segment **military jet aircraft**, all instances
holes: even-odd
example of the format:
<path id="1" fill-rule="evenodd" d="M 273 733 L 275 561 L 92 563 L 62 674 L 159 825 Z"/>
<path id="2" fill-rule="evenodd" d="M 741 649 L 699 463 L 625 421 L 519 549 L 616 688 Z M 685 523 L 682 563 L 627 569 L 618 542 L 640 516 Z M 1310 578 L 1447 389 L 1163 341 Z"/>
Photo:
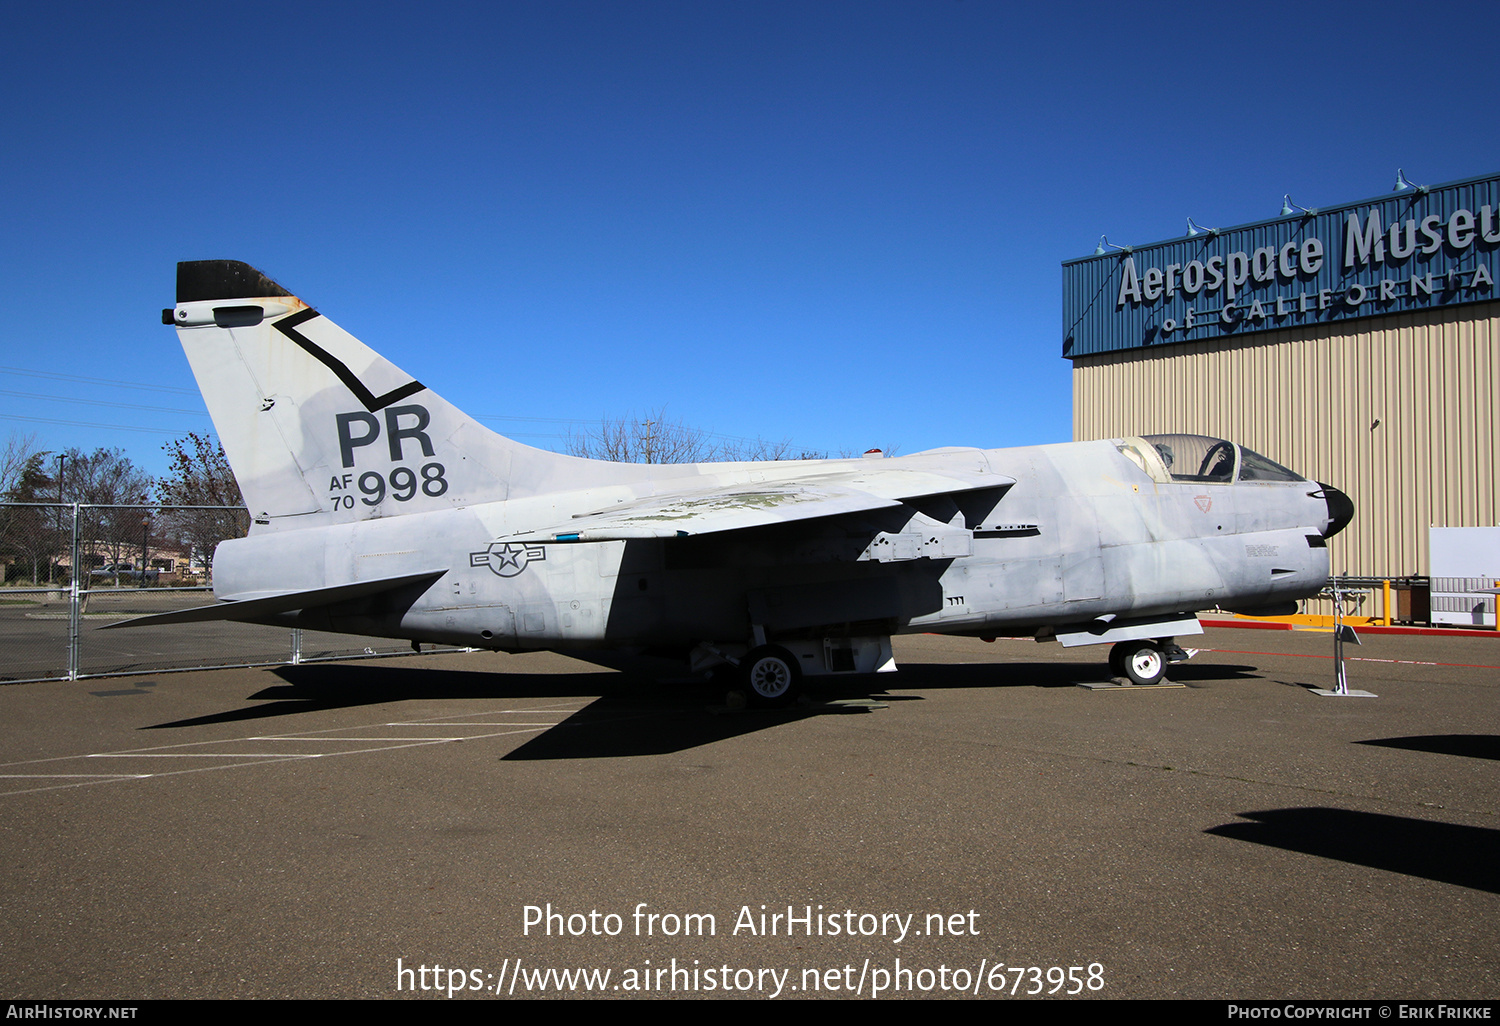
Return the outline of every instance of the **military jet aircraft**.
<path id="1" fill-rule="evenodd" d="M 1349 498 L 1230 441 L 1191 435 L 1135 437 L 1011 449 L 945 448 L 901 457 L 637 466 L 575 458 L 521 445 L 478 424 L 256 269 L 239 261 L 179 263 L 176 306 L 162 312 L 179 336 L 252 516 L 248 538 L 222 542 L 214 557 L 215 605 L 129 620 L 131 624 L 234 620 L 510 651 L 541 649 L 670 654 L 695 673 L 736 672 L 751 701 L 768 706 L 792 701 L 804 676 L 894 670 L 890 636 L 916 632 L 1112 645 L 1110 666 L 1136 684 L 1156 683 L 1181 652 L 1173 638 L 1202 631 L 1194 611 L 1214 607 L 1250 612 L 1285 610 L 1324 587 L 1329 571 L 1327 542 L 1354 512 Z"/>

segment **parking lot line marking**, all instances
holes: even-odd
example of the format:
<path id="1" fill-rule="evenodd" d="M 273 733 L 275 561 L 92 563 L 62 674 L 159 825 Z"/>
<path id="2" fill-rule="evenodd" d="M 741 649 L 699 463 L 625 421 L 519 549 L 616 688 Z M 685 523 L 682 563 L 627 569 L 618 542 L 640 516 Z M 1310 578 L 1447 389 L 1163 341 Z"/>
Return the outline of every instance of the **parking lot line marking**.
<path id="1" fill-rule="evenodd" d="M 384 723 L 337 727 L 275 735 L 211 739 L 117 751 L 51 757 L 0 764 L 0 769 L 79 759 L 129 758 L 242 760 L 148 773 L 85 774 L 53 773 L 25 774 L 0 774 L 0 779 L 27 780 L 65 780 L 69 782 L 0 792 L 2 797 L 107 783 L 269 765 L 274 763 L 383 752 L 438 744 L 466 742 L 542 731 L 557 726 L 557 722 L 529 723 L 509 722 L 495 723 L 466 723 L 444 724 L 459 727 L 503 726 L 509 729 L 474 734 L 448 735 L 428 738 L 328 737 L 334 731 L 375 730 L 390 726 Z M 322 752 L 225 752 L 183 751 L 213 745 L 243 744 L 249 741 L 274 742 L 321 741 L 366 743 L 366 747 Z M 434 720 L 453 719 L 451 714 L 409 723 L 413 726 L 435 726 Z M 576 712 L 577 708 L 561 707 L 547 710 L 528 709 L 524 712 L 557 712 L 565 714 Z M 472 715 L 505 715 L 506 710 L 483 710 Z"/>
<path id="2" fill-rule="evenodd" d="M 448 726 L 456 727 L 477 726 L 553 726 L 557 725 L 557 721 L 542 723 L 530 723 L 506 721 L 488 722 L 468 722 L 434 723 L 423 721 L 415 722 L 393 722 L 382 725 L 388 727 Z"/>
<path id="3" fill-rule="evenodd" d="M 372 740 L 392 740 L 437 742 L 470 740 L 490 735 L 463 735 L 457 736 L 409 737 L 386 739 L 367 737 L 295 737 L 261 736 L 243 739 L 246 740 L 276 742 L 294 742 L 311 743 L 327 741 L 368 742 Z"/>
<path id="4" fill-rule="evenodd" d="M 113 780 L 126 779 L 139 779 L 153 775 L 150 774 L 93 773 L 89 774 L 75 773 L 60 773 L 56 774 L 0 774 L 0 779 L 48 779 L 71 778 L 100 778 Z"/>
<path id="5" fill-rule="evenodd" d="M 142 758 L 259 758 L 278 759 L 315 757 L 307 753 L 256 753 L 252 752 L 240 753 L 227 752 L 219 753 L 91 753 L 85 758 L 121 758 L 125 759 Z"/>
<path id="6" fill-rule="evenodd" d="M 1410 665 L 1470 668 L 1500 669 L 1500 665 L 1452 663 L 1428 661 L 1404 660 L 1354 656 L 1345 656 L 1345 660 Z M 1261 656 L 1303 658 L 1330 660 L 1334 658 L 1331 654 L 1305 653 L 1274 653 L 1244 650 L 1214 649 L 1199 649 L 1200 652 L 1215 652 L 1227 654 L 1240 654 Z"/>

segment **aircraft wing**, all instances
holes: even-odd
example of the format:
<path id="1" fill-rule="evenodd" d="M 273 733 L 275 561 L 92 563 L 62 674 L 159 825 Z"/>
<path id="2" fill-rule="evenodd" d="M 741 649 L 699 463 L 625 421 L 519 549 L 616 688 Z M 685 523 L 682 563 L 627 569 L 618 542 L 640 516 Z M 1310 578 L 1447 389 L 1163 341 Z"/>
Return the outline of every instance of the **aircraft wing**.
<path id="1" fill-rule="evenodd" d="M 520 534 L 508 539 L 520 542 L 591 541 L 683 537 L 757 527 L 899 506 L 903 500 L 935 495 L 1008 488 L 1016 479 L 997 474 L 948 470 L 934 471 L 902 469 L 847 473 L 792 481 L 734 485 L 710 490 L 649 497 L 574 516 L 569 523 Z"/>
<path id="2" fill-rule="evenodd" d="M 158 614 L 147 615 L 104 625 L 100 629 L 255 618 L 377 595 L 409 585 L 433 582 L 448 571 L 442 569 L 418 573 L 310 590 L 276 593 L 226 601 Z"/>

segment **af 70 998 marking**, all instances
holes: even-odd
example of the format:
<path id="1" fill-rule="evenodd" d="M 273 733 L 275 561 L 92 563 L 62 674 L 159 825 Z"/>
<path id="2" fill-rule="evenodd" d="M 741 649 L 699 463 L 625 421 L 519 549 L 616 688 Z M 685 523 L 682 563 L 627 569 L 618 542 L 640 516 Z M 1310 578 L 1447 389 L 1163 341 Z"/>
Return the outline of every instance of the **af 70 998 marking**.
<path id="1" fill-rule="evenodd" d="M 388 492 L 397 502 L 407 502 L 414 498 L 419 487 L 418 474 L 409 467 L 401 466 L 390 471 L 387 477 L 376 471 L 365 471 L 359 475 L 357 486 L 362 495 L 359 502 L 372 507 L 379 506 Z M 444 465 L 435 462 L 422 465 L 420 469 L 420 488 L 423 493 L 434 498 L 441 496 L 447 489 Z M 350 493 L 354 487 L 354 474 L 331 477 L 329 488 L 329 502 L 337 507 L 352 509 L 356 497 Z"/>

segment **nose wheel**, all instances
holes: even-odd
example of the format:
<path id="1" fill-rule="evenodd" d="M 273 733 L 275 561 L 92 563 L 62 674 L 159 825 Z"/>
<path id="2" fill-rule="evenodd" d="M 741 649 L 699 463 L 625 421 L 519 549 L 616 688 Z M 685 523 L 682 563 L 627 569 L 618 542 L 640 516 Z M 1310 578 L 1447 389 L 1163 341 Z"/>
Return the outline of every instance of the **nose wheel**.
<path id="1" fill-rule="evenodd" d="M 1168 661 L 1166 652 L 1157 642 L 1150 640 L 1132 640 L 1118 643 L 1112 647 L 1109 656 L 1110 667 L 1116 676 L 1127 678 L 1133 685 L 1151 685 L 1160 683 L 1164 678 Z"/>

